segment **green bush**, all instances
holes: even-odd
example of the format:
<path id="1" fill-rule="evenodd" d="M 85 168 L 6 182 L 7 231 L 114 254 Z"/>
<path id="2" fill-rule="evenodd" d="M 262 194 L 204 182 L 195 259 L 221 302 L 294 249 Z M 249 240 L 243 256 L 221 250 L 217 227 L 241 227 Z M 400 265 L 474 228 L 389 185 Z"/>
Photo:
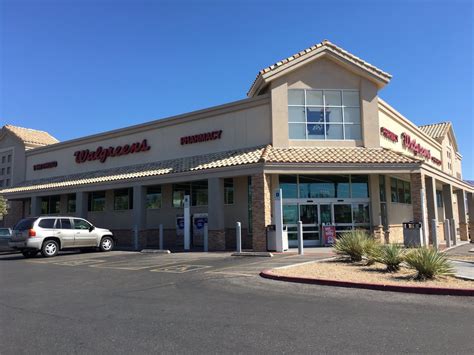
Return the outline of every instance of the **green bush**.
<path id="1" fill-rule="evenodd" d="M 371 239 L 365 231 L 361 230 L 350 231 L 341 233 L 334 244 L 334 248 L 337 254 L 346 256 L 350 257 L 351 261 L 356 262 L 361 261 L 366 254 L 366 249 L 368 244 L 368 240 Z"/>
<path id="2" fill-rule="evenodd" d="M 405 260 L 409 267 L 416 269 L 418 273 L 415 279 L 422 280 L 431 279 L 437 276 L 448 275 L 453 275 L 453 270 L 446 256 L 435 249 L 423 247 L 414 250 L 406 255 Z"/>
<path id="3" fill-rule="evenodd" d="M 380 243 L 376 240 L 374 238 L 368 237 L 368 238 L 365 243 L 364 250 L 364 256 L 367 262 L 366 265 L 372 265 L 379 260 L 382 247 Z"/>
<path id="4" fill-rule="evenodd" d="M 386 244 L 388 245 L 383 245 L 380 249 L 379 255 L 376 257 L 377 261 L 385 265 L 388 272 L 397 272 L 400 268 L 400 264 L 404 261 L 405 255 L 405 249 L 397 244 Z"/>

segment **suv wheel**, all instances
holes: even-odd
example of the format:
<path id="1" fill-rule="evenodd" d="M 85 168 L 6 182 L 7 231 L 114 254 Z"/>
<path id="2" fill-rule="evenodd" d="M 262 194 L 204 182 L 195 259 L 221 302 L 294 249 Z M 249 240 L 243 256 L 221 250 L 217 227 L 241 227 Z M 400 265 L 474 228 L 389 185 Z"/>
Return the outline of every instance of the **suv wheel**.
<path id="1" fill-rule="evenodd" d="M 44 257 L 53 257 L 57 255 L 59 250 L 59 247 L 57 242 L 53 240 L 48 240 L 44 242 L 42 247 L 41 252 Z"/>
<path id="2" fill-rule="evenodd" d="M 22 251 L 22 253 L 25 258 L 31 258 L 35 256 L 36 256 L 36 255 L 38 251 L 30 250 L 26 250 Z"/>
<path id="3" fill-rule="evenodd" d="M 114 242 L 112 238 L 107 236 L 103 238 L 102 239 L 100 245 L 100 250 L 103 252 L 107 252 L 112 250 L 114 246 Z"/>

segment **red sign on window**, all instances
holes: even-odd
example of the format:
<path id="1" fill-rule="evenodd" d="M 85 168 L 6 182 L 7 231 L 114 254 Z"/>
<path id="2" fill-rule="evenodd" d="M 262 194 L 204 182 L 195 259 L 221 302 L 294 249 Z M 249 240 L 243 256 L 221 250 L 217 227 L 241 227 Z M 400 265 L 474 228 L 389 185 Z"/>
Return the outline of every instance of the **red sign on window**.
<path id="1" fill-rule="evenodd" d="M 329 225 L 325 225 L 327 226 L 322 226 L 323 234 L 323 238 L 325 246 L 326 245 L 331 245 L 335 243 L 336 237 L 336 231 L 335 226 Z"/>

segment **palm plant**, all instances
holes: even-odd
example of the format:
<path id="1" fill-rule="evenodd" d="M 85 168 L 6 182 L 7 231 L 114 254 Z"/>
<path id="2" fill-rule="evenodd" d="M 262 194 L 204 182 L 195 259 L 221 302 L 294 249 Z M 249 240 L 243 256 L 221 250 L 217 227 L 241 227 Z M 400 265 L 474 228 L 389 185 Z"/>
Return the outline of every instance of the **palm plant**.
<path id="1" fill-rule="evenodd" d="M 431 279 L 437 276 L 452 275 L 453 273 L 453 269 L 446 256 L 435 249 L 423 247 L 414 250 L 406 255 L 405 260 L 409 267 L 416 269 L 418 273 L 415 279 L 422 280 Z"/>

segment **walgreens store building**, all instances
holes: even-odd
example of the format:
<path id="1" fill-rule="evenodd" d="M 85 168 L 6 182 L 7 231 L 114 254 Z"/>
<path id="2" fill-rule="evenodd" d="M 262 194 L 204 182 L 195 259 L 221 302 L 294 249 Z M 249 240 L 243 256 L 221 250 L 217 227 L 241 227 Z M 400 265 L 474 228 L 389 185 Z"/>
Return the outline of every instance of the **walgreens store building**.
<path id="1" fill-rule="evenodd" d="M 180 228 L 184 196 L 189 195 L 191 215 L 208 218 L 209 250 L 225 250 L 235 248 L 235 222 L 242 222 L 243 247 L 258 251 L 266 250 L 267 226 L 275 224 L 274 197 L 277 190 L 282 189 L 283 221 L 287 228 L 290 246 L 295 245 L 297 220 L 302 220 L 304 243 L 308 246 L 323 245 L 322 225 L 334 225 L 337 232 L 358 228 L 368 229 L 384 242 L 403 241 L 402 222 L 421 221 L 427 239 L 431 241 L 432 224 L 436 224 L 440 241 L 444 239 L 443 220 L 448 219 L 454 223 L 457 239 L 468 240 L 468 209 L 474 210 L 473 187 L 462 180 L 460 155 L 452 126 L 447 122 L 420 127 L 411 122 L 378 96 L 378 91 L 390 82 L 391 75 L 326 41 L 309 48 L 260 71 L 250 88 L 247 99 L 199 111 L 25 151 L 22 169 L 12 166 L 21 173 L 13 186 L 4 186 L 0 193 L 10 200 L 11 207 L 10 220 L 32 215 L 53 214 L 82 216 L 99 226 L 113 230 L 119 245 L 142 248 L 157 246 L 159 224 L 164 226 L 165 248 L 182 249 L 183 239 Z M 192 240 L 193 248 L 202 248 L 202 239 L 196 234 Z"/>

